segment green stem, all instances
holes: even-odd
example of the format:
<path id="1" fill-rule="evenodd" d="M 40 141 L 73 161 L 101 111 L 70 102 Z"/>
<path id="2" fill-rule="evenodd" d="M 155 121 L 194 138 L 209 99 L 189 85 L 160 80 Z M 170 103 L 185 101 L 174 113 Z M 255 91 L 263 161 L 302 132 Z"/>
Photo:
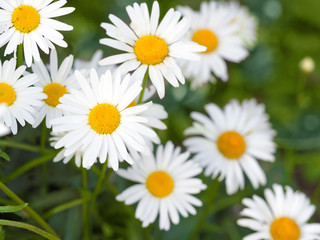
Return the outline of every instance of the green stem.
<path id="1" fill-rule="evenodd" d="M 85 240 L 89 240 L 90 238 L 90 227 L 91 229 L 90 220 L 90 216 L 89 216 L 87 200 L 85 199 L 86 194 L 83 194 L 82 205 L 82 215 L 83 233 L 83 239 Z M 82 179 L 83 191 L 86 192 L 88 191 L 87 171 L 84 167 L 81 167 L 82 175 Z"/>
<path id="2" fill-rule="evenodd" d="M 18 50 L 17 63 L 17 68 L 23 64 L 23 44 L 21 44 L 18 46 Z"/>
<path id="3" fill-rule="evenodd" d="M 32 161 L 28 162 L 20 167 L 10 174 L 2 179 L 2 182 L 5 183 L 9 182 L 19 176 L 31 169 L 48 161 L 52 159 L 57 153 L 57 151 L 53 151 L 51 152 L 50 152 L 45 155 L 38 158 L 33 159 Z"/>
<path id="4" fill-rule="evenodd" d="M 40 145 L 41 153 L 44 154 L 45 154 L 46 150 L 47 130 L 45 121 L 42 122 L 41 136 L 40 141 Z M 47 164 L 45 161 L 42 165 L 42 183 L 41 192 L 44 196 L 46 194 L 47 190 Z"/>
<path id="5" fill-rule="evenodd" d="M 108 164 L 108 158 L 103 165 L 99 176 L 98 181 L 93 192 L 91 199 L 90 212 L 93 212 L 93 210 L 95 206 L 96 199 L 99 194 L 101 190 L 101 188 L 106 172 Z"/>
<path id="6" fill-rule="evenodd" d="M 138 103 L 139 104 L 142 102 L 145 90 L 147 84 L 148 76 L 148 70 L 147 70 L 144 76 L 143 82 L 142 85 L 142 90 L 141 90 L 139 98 Z"/>
<path id="7" fill-rule="evenodd" d="M 34 211 L 31 207 L 27 206 L 24 209 L 36 222 L 48 232 L 56 236 L 58 236 L 57 235 L 53 229 L 47 224 L 39 214 Z M 5 185 L 0 181 L 0 190 L 1 190 L 9 197 L 15 202 L 20 205 L 25 204 L 25 202 L 21 199 Z"/>
<path id="8" fill-rule="evenodd" d="M 216 178 L 213 183 L 209 186 L 206 192 L 207 196 L 206 201 L 206 206 L 203 208 L 201 213 L 199 213 L 199 218 L 197 223 L 196 226 L 191 234 L 190 240 L 191 239 L 197 239 L 197 237 L 208 217 L 211 213 L 215 204 L 213 204 L 213 202 L 217 196 L 219 191 L 220 185 L 220 183 Z"/>
<path id="9" fill-rule="evenodd" d="M 84 199 L 77 199 L 60 205 L 50 210 L 46 213 L 43 216 L 44 219 L 47 219 L 58 213 L 69 209 L 82 204 L 87 201 Z"/>
<path id="10" fill-rule="evenodd" d="M 57 240 L 61 239 L 43 230 L 32 225 L 20 222 L 8 220 L 4 220 L 0 219 L 0 225 L 3 226 L 8 226 L 15 227 L 19 228 L 26 229 L 33 232 L 38 234 L 46 238 L 46 239 L 53 240 Z"/>
<path id="11" fill-rule="evenodd" d="M 32 152 L 41 152 L 41 148 L 39 147 L 37 147 L 30 145 L 22 143 L 15 142 L 11 141 L 4 140 L 0 140 L 0 148 L 1 146 L 5 147 L 9 147 L 18 149 L 25 150 Z"/>

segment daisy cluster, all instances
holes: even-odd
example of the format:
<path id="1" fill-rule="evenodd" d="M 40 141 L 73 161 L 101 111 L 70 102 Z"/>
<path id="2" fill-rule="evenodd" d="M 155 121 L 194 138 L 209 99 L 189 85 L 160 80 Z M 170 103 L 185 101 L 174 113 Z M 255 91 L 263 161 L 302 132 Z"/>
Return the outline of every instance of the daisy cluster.
<path id="1" fill-rule="evenodd" d="M 23 127 L 27 122 L 36 128 L 43 122 L 51 132 L 51 146 L 61 151 L 54 157 L 54 162 L 75 160 L 76 166 L 89 169 L 96 163 L 106 164 L 121 177 L 137 183 L 118 195 L 116 199 L 128 205 L 137 203 L 135 217 L 141 221 L 144 228 L 155 221 L 159 215 L 159 229 L 169 230 L 171 223 L 178 224 L 181 216 L 195 215 L 202 203 L 195 195 L 206 189 L 206 184 L 197 176 L 203 172 L 205 176 L 225 182 L 227 195 L 232 195 L 245 188 L 245 175 L 255 189 L 267 184 L 267 178 L 259 162 L 274 162 L 276 147 L 273 139 L 276 133 L 271 126 L 264 105 L 253 99 L 240 102 L 234 98 L 222 108 L 211 102 L 204 107 L 206 113 L 192 112 L 193 125 L 185 130 L 186 139 L 182 142 L 186 151 L 169 141 L 162 144 L 157 132 L 168 128 L 163 121 L 168 115 L 164 107 L 149 100 L 157 93 L 160 99 L 165 97 L 166 81 L 175 88 L 189 80 L 192 89 L 215 81 L 216 77 L 224 81 L 228 80 L 227 62 L 238 63 L 246 59 L 255 43 L 257 22 L 247 9 L 234 2 L 202 2 L 198 12 L 186 6 L 178 6 L 176 11 L 171 7 L 161 20 L 158 1 L 153 2 L 150 12 L 146 3 L 136 3 L 126 7 L 129 24 L 110 13 L 108 22 L 100 24 L 107 36 L 100 40 L 100 44 L 123 51 L 118 54 L 104 57 L 102 51 L 97 51 L 89 62 L 74 59 L 73 55 L 68 56 L 59 64 L 55 46 L 68 47 L 60 31 L 68 31 L 74 28 L 53 18 L 69 14 L 76 9 L 64 6 L 67 0 L 0 0 L 0 47 L 6 46 L 4 55 L 13 53 L 14 57 L 0 64 L 0 136 L 18 133 L 18 123 Z M 239 220 L 238 224 L 252 229 L 256 232 L 243 239 L 270 239 L 277 240 L 320 239 L 320 225 L 306 223 L 316 209 L 303 193 L 275 184 L 272 189 L 265 189 L 266 201 L 256 195 L 242 201 L 246 207 L 241 213 L 245 218 Z M 18 46 L 22 46 L 26 66 L 17 63 L 16 56 Z M 50 56 L 47 65 L 40 57 L 39 49 Z M 126 169 L 122 168 L 121 161 L 131 165 Z"/>

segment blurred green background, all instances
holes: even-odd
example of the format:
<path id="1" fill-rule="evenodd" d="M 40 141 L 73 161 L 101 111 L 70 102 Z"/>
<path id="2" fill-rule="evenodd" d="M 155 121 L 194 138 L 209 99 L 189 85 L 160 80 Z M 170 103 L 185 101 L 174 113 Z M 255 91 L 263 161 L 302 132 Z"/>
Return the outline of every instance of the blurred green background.
<path id="1" fill-rule="evenodd" d="M 187 84 L 175 89 L 167 85 L 165 98 L 161 101 L 155 97 L 154 101 L 164 105 L 170 117 L 165 121 L 168 127 L 167 131 L 158 132 L 163 142 L 171 139 L 179 146 L 184 138 L 182 131 L 193 123 L 189 116 L 190 111 L 204 112 L 203 105 L 213 102 L 222 107 L 232 99 L 244 99 L 255 98 L 266 106 L 273 128 L 277 131 L 276 142 L 278 147 L 276 163 L 262 163 L 268 178 L 268 187 L 274 183 L 287 184 L 306 193 L 317 207 L 320 202 L 320 16 L 320 0 L 245 0 L 240 3 L 247 6 L 259 21 L 257 45 L 252 49 L 249 58 L 239 64 L 228 64 L 230 77 L 227 83 L 218 82 L 191 92 Z M 197 196 L 205 203 L 203 208 L 198 208 L 198 215 L 181 220 L 179 226 L 172 226 L 169 232 L 158 231 L 158 222 L 143 231 L 140 222 L 132 218 L 136 206 L 127 207 L 115 201 L 114 196 L 116 189 L 108 188 L 106 181 L 102 194 L 98 197 L 97 210 L 94 214 L 92 240 L 103 239 L 206 239 L 239 240 L 251 231 L 235 225 L 242 207 L 241 202 L 242 197 L 250 197 L 253 193 L 262 195 L 263 188 L 254 191 L 247 180 L 246 189 L 232 196 L 226 196 L 223 182 L 215 201 L 210 200 L 217 186 L 212 180 L 201 176 L 210 189 Z M 81 204 L 51 216 L 49 211 L 60 204 L 79 199 L 88 192 L 81 192 L 81 171 L 71 163 L 66 165 L 49 161 L 14 178 L 18 168 L 38 157 L 40 153 L 4 148 L 11 158 L 11 162 L 1 161 L 0 176 L 5 183 L 36 210 L 46 216 L 49 222 L 64 240 L 81 239 L 82 228 L 81 217 Z M 74 26 L 74 31 L 63 33 L 66 41 L 70 46 L 66 49 L 58 48 L 60 61 L 69 54 L 73 54 L 77 58 L 89 59 L 97 49 L 102 49 L 105 56 L 119 52 L 99 44 L 99 39 L 105 38 L 105 32 L 100 26 L 100 22 L 109 22 L 107 16 L 112 13 L 128 22 L 125 7 L 134 1 L 84 0 L 69 0 L 67 5 L 76 7 L 76 11 L 60 20 Z M 40 129 L 34 130 L 29 126 L 19 130 L 19 135 L 9 138 L 15 141 L 39 145 Z M 191 0 L 181 1 L 175 0 L 169 1 L 159 0 L 162 17 L 168 9 L 180 5 L 189 5 L 195 9 L 199 9 L 200 1 Z M 6 239 L 36 240 L 41 238 L 28 231 L 6 228 Z M 316 65 L 315 71 L 307 76 L 299 68 L 299 61 L 306 56 L 312 57 Z M 89 188 L 94 188 L 101 165 L 97 165 L 89 173 Z M 124 189 L 129 183 L 111 174 L 112 184 L 119 190 Z M 3 219 L 25 220 L 22 215 L 2 214 Z M 320 222 L 320 209 L 318 208 L 312 220 Z M 11 203 L 2 195 L 0 203 L 5 204 Z M 148 5 L 152 6 L 152 1 L 147 1 Z"/>

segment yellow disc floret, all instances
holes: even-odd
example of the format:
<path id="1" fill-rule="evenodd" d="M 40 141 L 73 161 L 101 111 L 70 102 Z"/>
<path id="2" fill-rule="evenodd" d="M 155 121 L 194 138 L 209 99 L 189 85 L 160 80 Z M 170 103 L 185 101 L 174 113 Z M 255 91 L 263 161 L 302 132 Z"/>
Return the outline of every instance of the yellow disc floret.
<path id="1" fill-rule="evenodd" d="M 43 92 L 48 96 L 45 100 L 44 98 L 45 103 L 52 107 L 56 107 L 60 102 L 59 100 L 63 95 L 68 93 L 66 87 L 58 83 L 51 83 L 44 87 Z"/>
<path id="2" fill-rule="evenodd" d="M 287 217 L 281 217 L 276 219 L 275 219 L 272 224 L 270 230 L 273 240 L 298 240 L 300 237 L 300 229 L 296 222 L 292 219 Z"/>
<path id="3" fill-rule="evenodd" d="M 36 29 L 40 23 L 40 16 L 38 12 L 34 7 L 27 5 L 22 5 L 16 8 L 15 8 L 12 14 L 12 20 L 11 18 L 14 27 L 19 31 L 23 33 L 29 33 Z"/>
<path id="4" fill-rule="evenodd" d="M 164 59 L 168 56 L 168 47 L 165 41 L 162 39 L 156 36 L 150 35 L 146 35 L 137 40 L 135 45 L 134 48 L 134 52 L 138 60 L 143 64 L 150 65 L 154 65 L 162 63 Z"/>
<path id="5" fill-rule="evenodd" d="M 195 32 L 192 37 L 192 41 L 196 42 L 201 45 L 207 47 L 206 51 L 203 53 L 209 53 L 215 51 L 218 46 L 218 38 L 215 33 L 208 29 L 200 29 Z"/>
<path id="6" fill-rule="evenodd" d="M 174 188 L 174 182 L 171 176 L 167 173 L 163 171 L 155 171 L 149 175 L 146 181 L 146 186 L 150 193 L 156 197 L 162 198 L 167 196 L 171 194 Z"/>
<path id="7" fill-rule="evenodd" d="M 220 135 L 217 141 L 217 146 L 219 151 L 227 158 L 232 159 L 236 159 L 242 156 L 245 151 L 246 147 L 246 144 L 244 138 L 238 133 L 234 131 L 227 131 Z"/>
<path id="8" fill-rule="evenodd" d="M 0 104 L 3 103 L 7 104 L 9 106 L 13 104 L 15 102 L 16 98 L 16 93 L 12 86 L 6 83 L 0 83 Z"/>
<path id="9" fill-rule="evenodd" d="M 99 134 L 110 134 L 116 130 L 120 123 L 120 114 L 116 107 L 110 104 L 104 103 L 96 105 L 94 108 L 92 108 L 89 114 L 89 124 L 93 130 L 94 130 Z"/>

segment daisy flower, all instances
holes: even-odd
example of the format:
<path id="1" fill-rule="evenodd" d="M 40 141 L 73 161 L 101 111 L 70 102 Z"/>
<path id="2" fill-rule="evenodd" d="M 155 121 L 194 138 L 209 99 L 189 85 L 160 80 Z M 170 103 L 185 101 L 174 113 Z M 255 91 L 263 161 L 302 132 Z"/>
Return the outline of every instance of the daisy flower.
<path id="1" fill-rule="evenodd" d="M 69 94 L 64 95 L 60 100 L 61 104 L 57 107 L 67 112 L 67 115 L 52 120 L 53 132 L 58 133 L 67 132 L 67 134 L 56 143 L 55 148 L 65 147 L 66 149 L 64 156 L 68 156 L 75 153 L 79 149 L 84 152 L 82 163 L 84 168 L 89 168 L 99 159 L 101 163 L 105 162 L 108 154 L 108 163 L 116 172 L 120 161 L 124 160 L 131 164 L 134 162 L 128 153 L 127 146 L 132 148 L 139 152 L 147 151 L 143 136 L 153 138 L 157 138 L 156 133 L 145 124 L 148 120 L 144 117 L 140 116 L 141 113 L 148 109 L 147 105 L 134 106 L 127 108 L 128 106 L 141 91 L 141 82 L 136 82 L 129 87 L 130 75 L 127 75 L 121 82 L 118 76 L 113 76 L 109 70 L 99 78 L 96 70 L 92 69 L 90 75 L 90 79 L 86 79 L 79 71 L 75 71 L 75 76 L 81 88 L 80 90 L 72 89 Z"/>
<path id="2" fill-rule="evenodd" d="M 275 133 L 271 128 L 268 122 L 268 116 L 265 114 L 264 105 L 257 104 L 255 100 L 247 100 L 240 104 L 237 100 L 233 100 L 222 109 L 214 104 L 209 104 L 204 107 L 210 117 L 197 112 L 191 113 L 191 116 L 195 121 L 192 126 L 185 130 L 185 135 L 196 135 L 185 140 L 184 144 L 190 152 L 195 153 L 194 160 L 200 163 L 201 166 L 205 168 L 204 174 L 207 176 L 217 177 L 221 181 L 226 178 L 226 189 L 228 194 L 232 194 L 244 188 L 245 182 L 243 170 L 248 177 L 254 188 L 258 188 L 260 184 L 265 186 L 266 182 L 265 174 L 257 162 L 257 160 L 269 161 L 274 162 L 275 143 L 272 141 Z"/>
<path id="3" fill-rule="evenodd" d="M 25 73 L 26 66 L 21 66 L 16 70 L 16 61 L 13 57 L 10 61 L 5 61 L 2 66 L 0 61 L 0 104 L 6 104 L 3 114 L 0 115 L 0 124 L 3 123 L 8 127 L 9 127 L 12 133 L 16 134 L 18 129 L 17 125 L 17 121 L 23 126 L 25 126 L 25 122 L 32 124 L 35 122 L 33 115 L 36 111 L 35 107 L 41 106 L 41 99 L 46 98 L 46 95 L 42 93 L 40 88 L 31 86 L 38 81 L 37 74 L 30 74 L 26 76 L 20 77 Z"/>
<path id="4" fill-rule="evenodd" d="M 0 137 L 7 135 L 10 133 L 10 129 L 3 123 L 0 123 Z M 0 104 L 0 119 L 1 119 L 5 112 L 5 109 L 6 105 L 4 104 Z"/>
<path id="5" fill-rule="evenodd" d="M 188 30 L 190 26 L 190 22 L 185 18 L 180 21 L 181 13 L 170 8 L 159 25 L 159 5 L 156 0 L 153 4 L 150 16 L 146 3 L 139 4 L 135 3 L 131 6 L 127 6 L 126 10 L 131 20 L 130 27 L 114 15 L 110 14 L 109 19 L 114 24 L 102 23 L 101 26 L 106 30 L 106 34 L 112 38 L 101 39 L 99 43 L 127 52 L 109 57 L 100 60 L 99 64 L 104 65 L 117 64 L 122 63 L 119 68 L 120 73 L 125 72 L 134 71 L 133 75 L 138 75 L 138 79 L 142 79 L 147 70 L 152 84 L 156 87 L 159 97 L 163 98 L 165 94 L 165 90 L 164 77 L 173 87 L 178 87 L 180 83 L 184 84 L 185 80 L 183 75 L 179 67 L 176 62 L 176 59 L 185 59 L 200 60 L 200 57 L 194 53 L 205 51 L 205 47 L 199 45 L 194 42 L 181 40 Z"/>
<path id="6" fill-rule="evenodd" d="M 244 240 L 313 240 L 320 239 L 320 223 L 307 223 L 316 210 L 315 206 L 311 204 L 307 196 L 303 193 L 298 191 L 294 192 L 292 188 L 288 186 L 284 188 L 278 184 L 274 184 L 272 189 L 266 189 L 264 192 L 265 200 L 258 196 L 254 195 L 253 198 L 245 198 L 242 202 L 246 207 L 241 213 L 242 216 L 247 217 L 238 220 L 238 225 L 249 228 L 255 231 L 242 239 Z"/>
<path id="7" fill-rule="evenodd" d="M 232 1 L 232 2 L 225 4 L 226 10 L 232 12 L 233 16 L 234 14 L 234 19 L 232 19 L 231 24 L 236 21 L 240 26 L 240 28 L 238 34 L 239 34 L 244 45 L 248 47 L 252 47 L 255 43 L 256 41 L 256 37 L 257 19 L 253 16 L 250 13 L 248 9 L 242 6 L 237 2 Z"/>
<path id="8" fill-rule="evenodd" d="M 74 11 L 74 8 L 70 7 L 61 8 L 68 2 L 65 0 L 60 0 L 53 3 L 53 0 L 39 0 L 35 1 L 25 0 L 0 0 L 0 8 L 1 6 L 0 15 L 1 16 L 0 25 L 6 26 L 6 30 L 0 35 L 0 47 L 1 47 L 8 43 L 4 55 L 9 54 L 13 52 L 16 53 L 18 44 L 23 44 L 25 61 L 28 67 L 32 65 L 32 59 L 39 61 L 41 60 L 38 47 L 47 54 L 49 53 L 49 48 L 54 49 L 54 45 L 52 43 L 62 47 L 67 47 L 67 43 L 63 39 L 63 35 L 57 31 L 70 31 L 74 27 L 53 19 L 51 18 L 62 16 L 70 13 Z"/>
<path id="9" fill-rule="evenodd" d="M 140 94 L 135 99 L 128 107 L 140 105 L 145 103 L 148 107 L 149 108 L 140 115 L 148 119 L 148 121 L 146 125 L 152 128 L 163 130 L 167 129 L 167 126 L 161 121 L 168 117 L 168 113 L 167 113 L 162 105 L 149 101 L 151 97 L 155 94 L 156 90 L 153 85 L 148 86 L 150 87 L 146 87 L 141 103 L 139 104 Z M 145 142 L 148 147 L 149 151 L 144 153 L 146 154 L 150 154 L 153 149 L 153 143 L 157 143 L 157 139 L 155 139 L 145 138 Z M 132 154 L 136 154 L 134 150 L 130 149 L 130 153 Z"/>
<path id="10" fill-rule="evenodd" d="M 54 50 L 52 50 L 50 56 L 50 62 L 49 71 L 41 60 L 32 65 L 32 69 L 34 73 L 38 75 L 39 81 L 34 85 L 41 88 L 44 94 L 46 94 L 47 98 L 43 100 L 41 106 L 38 107 L 35 116 L 35 121 L 32 127 L 37 127 L 41 123 L 44 118 L 46 118 L 46 127 L 51 129 L 51 125 L 50 121 L 55 118 L 59 117 L 63 115 L 63 111 L 56 106 L 60 104 L 60 98 L 66 94 L 70 92 L 71 89 L 78 87 L 76 83 L 71 74 L 71 70 L 73 62 L 73 56 L 71 55 L 65 58 L 58 69 L 58 63 L 57 52 Z"/>
<path id="11" fill-rule="evenodd" d="M 99 76 L 105 73 L 109 69 L 113 71 L 115 70 L 115 66 L 111 65 L 112 66 L 101 66 L 97 63 L 102 59 L 103 55 L 103 54 L 102 50 L 97 50 L 93 55 L 91 59 L 89 60 L 75 59 L 74 64 L 74 69 L 77 70 L 81 71 L 83 74 L 89 76 L 90 74 L 90 69 L 92 68 L 96 69 L 97 72 Z"/>
<path id="12" fill-rule="evenodd" d="M 117 174 L 126 179 L 136 182 L 138 183 L 130 187 L 116 197 L 117 201 L 124 201 L 128 206 L 139 201 L 135 214 L 136 218 L 142 221 L 143 227 L 147 227 L 149 224 L 154 222 L 159 214 L 159 229 L 170 230 L 170 221 L 174 224 L 179 224 L 179 213 L 184 217 L 188 217 L 189 214 L 195 215 L 196 213 L 194 206 L 202 206 L 202 202 L 192 195 L 197 194 L 206 188 L 200 179 L 194 177 L 203 171 L 198 165 L 193 162 L 188 160 L 190 154 L 188 152 L 182 153 L 180 147 L 174 148 L 172 142 L 167 142 L 166 146 L 159 145 L 157 149 L 156 156 L 141 156 L 134 165 L 126 170 L 120 168 Z"/>
<path id="13" fill-rule="evenodd" d="M 240 25 L 235 20 L 235 15 L 224 7 L 222 7 L 221 3 L 213 2 L 202 2 L 199 13 L 188 7 L 181 7 L 177 8 L 191 21 L 191 29 L 186 37 L 188 39 L 207 47 L 206 51 L 197 55 L 201 55 L 201 61 L 179 61 L 180 64 L 186 77 L 192 79 L 193 87 L 197 87 L 213 81 L 215 79 L 211 76 L 211 72 L 223 81 L 228 81 L 228 75 L 226 61 L 235 62 L 240 62 L 248 56 L 248 51 L 244 46 L 238 33 L 240 30 Z"/>
<path id="14" fill-rule="evenodd" d="M 77 167 L 81 167 L 82 159 L 84 153 L 79 149 L 74 152 L 74 153 L 67 156 L 64 155 L 66 151 L 66 148 L 64 148 L 54 157 L 53 162 L 57 162 L 61 161 L 65 164 L 67 163 L 73 158 L 75 159 L 75 163 Z M 51 132 L 51 136 L 49 140 L 50 140 L 50 144 L 53 148 L 56 145 L 59 140 L 67 134 L 67 132 L 57 133 L 55 133 Z"/>

